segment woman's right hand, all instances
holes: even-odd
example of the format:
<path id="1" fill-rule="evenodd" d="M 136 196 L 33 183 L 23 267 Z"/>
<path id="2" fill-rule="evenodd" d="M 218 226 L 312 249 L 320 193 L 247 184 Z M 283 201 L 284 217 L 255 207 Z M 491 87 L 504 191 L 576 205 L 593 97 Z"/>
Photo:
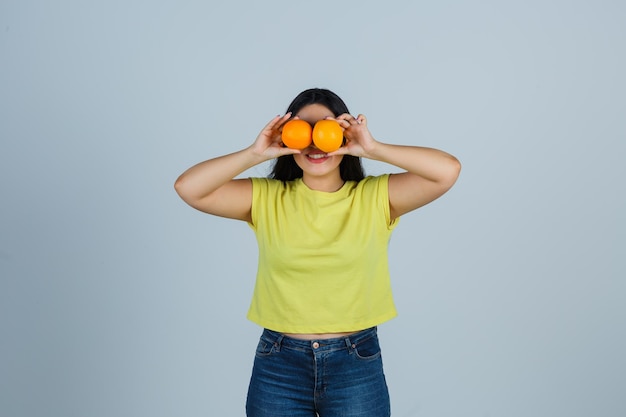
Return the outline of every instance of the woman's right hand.
<path id="1" fill-rule="evenodd" d="M 276 158 L 285 155 L 300 153 L 300 150 L 292 149 L 283 145 L 281 137 L 283 125 L 291 119 L 291 113 L 287 113 L 282 116 L 279 115 L 275 117 L 263 128 L 250 148 L 255 154 L 268 160 Z"/>

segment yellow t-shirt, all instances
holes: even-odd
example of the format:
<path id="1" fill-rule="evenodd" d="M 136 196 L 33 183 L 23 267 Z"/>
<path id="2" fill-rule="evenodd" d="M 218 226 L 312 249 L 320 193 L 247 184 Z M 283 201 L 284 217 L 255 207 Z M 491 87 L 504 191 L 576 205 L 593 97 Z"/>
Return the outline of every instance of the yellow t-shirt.
<path id="1" fill-rule="evenodd" d="M 259 251 L 258 269 L 255 288 L 247 318 L 265 328 L 286 333 L 324 333 L 362 330 L 379 324 L 396 316 L 390 281 L 387 252 L 390 236 L 399 220 L 390 221 L 388 190 L 388 175 L 366 177 L 361 182 L 349 181 L 338 191 L 332 193 L 310 190 L 301 179 L 287 182 L 264 178 L 253 178 L 252 227 L 256 234 Z"/>

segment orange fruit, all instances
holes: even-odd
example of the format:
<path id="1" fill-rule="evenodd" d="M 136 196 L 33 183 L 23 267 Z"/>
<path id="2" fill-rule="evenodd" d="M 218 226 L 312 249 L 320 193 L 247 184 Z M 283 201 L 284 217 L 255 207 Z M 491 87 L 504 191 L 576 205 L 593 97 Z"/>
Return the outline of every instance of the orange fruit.
<path id="1" fill-rule="evenodd" d="M 283 142 L 287 147 L 295 149 L 302 149 L 306 148 L 311 144 L 312 138 L 312 127 L 308 122 L 298 119 L 287 121 L 283 127 L 281 136 Z"/>
<path id="2" fill-rule="evenodd" d="M 343 130 L 337 121 L 333 120 L 320 120 L 314 126 L 312 134 L 312 138 L 314 143 L 317 148 L 325 152 L 331 152 L 335 151 L 341 147 L 343 143 Z"/>

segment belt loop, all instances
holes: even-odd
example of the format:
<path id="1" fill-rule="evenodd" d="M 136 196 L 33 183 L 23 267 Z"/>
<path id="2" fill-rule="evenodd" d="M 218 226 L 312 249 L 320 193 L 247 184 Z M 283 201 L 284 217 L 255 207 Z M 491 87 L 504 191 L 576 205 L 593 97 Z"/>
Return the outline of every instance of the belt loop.
<path id="1" fill-rule="evenodd" d="M 280 352 L 280 350 L 284 336 L 285 335 L 281 334 L 279 336 L 274 343 L 275 350 L 276 352 Z"/>
<path id="2" fill-rule="evenodd" d="M 350 354 L 353 352 L 355 346 L 354 345 L 351 341 L 349 337 L 346 337 L 344 340 L 345 343 L 348 350 Z"/>

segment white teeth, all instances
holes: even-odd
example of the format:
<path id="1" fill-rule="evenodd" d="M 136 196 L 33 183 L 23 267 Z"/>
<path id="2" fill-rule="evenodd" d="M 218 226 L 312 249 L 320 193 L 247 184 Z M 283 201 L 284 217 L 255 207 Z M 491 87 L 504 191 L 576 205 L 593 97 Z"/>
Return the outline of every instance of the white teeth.
<path id="1" fill-rule="evenodd" d="M 308 157 L 312 159 L 319 159 L 323 158 L 327 156 L 326 154 L 309 154 Z"/>

